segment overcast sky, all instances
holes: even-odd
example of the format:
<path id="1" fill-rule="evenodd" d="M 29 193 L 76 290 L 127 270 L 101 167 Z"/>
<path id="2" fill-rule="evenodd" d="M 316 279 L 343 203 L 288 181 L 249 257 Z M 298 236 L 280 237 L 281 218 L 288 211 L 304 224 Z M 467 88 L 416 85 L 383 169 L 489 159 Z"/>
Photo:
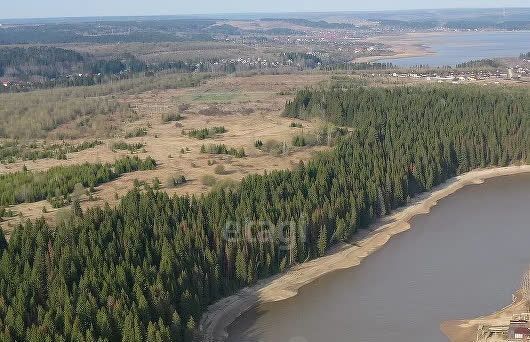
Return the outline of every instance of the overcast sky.
<path id="1" fill-rule="evenodd" d="M 1 0 L 0 11 L 0 18 L 28 18 L 61 17 L 150 15 L 177 15 L 264 12 L 344 11 L 373 10 L 451 8 L 500 7 L 530 7 L 530 0 L 388 0 L 376 0 L 372 1 L 362 0 L 200 0 L 196 1 L 184 0 L 61 0 Z"/>

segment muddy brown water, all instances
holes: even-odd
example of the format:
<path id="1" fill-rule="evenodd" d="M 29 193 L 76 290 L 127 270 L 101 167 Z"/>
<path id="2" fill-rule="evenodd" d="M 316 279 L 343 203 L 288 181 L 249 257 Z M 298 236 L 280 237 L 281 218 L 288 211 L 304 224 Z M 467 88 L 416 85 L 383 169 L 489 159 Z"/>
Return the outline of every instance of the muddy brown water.
<path id="1" fill-rule="evenodd" d="M 280 302 L 262 304 L 241 316 L 228 328 L 229 342 L 445 342 L 449 340 L 440 332 L 440 323 L 446 320 L 471 318 L 491 313 L 509 304 L 513 292 L 519 287 L 522 274 L 530 263 L 530 175 L 516 175 L 491 179 L 480 185 L 471 185 L 442 200 L 426 215 L 420 215 L 413 219 L 411 229 L 393 238 L 382 248 L 366 258 L 358 267 L 331 273 L 302 288 L 297 296 Z"/>

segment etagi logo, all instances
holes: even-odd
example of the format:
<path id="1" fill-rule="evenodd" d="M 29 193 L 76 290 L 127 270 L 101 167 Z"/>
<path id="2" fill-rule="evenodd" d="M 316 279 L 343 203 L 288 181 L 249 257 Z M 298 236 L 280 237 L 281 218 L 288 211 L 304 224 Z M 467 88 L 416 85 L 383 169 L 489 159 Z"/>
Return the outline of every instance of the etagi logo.
<path id="1" fill-rule="evenodd" d="M 240 221 L 227 221 L 223 231 L 223 237 L 226 241 L 233 242 L 239 242 L 244 241 L 250 243 L 256 242 L 263 243 L 278 242 L 280 249 L 287 250 L 294 248 L 297 244 L 306 242 L 306 232 L 307 220 L 303 219 L 297 220 L 281 221 L 274 223 L 268 220 L 255 220 L 247 219 Z"/>

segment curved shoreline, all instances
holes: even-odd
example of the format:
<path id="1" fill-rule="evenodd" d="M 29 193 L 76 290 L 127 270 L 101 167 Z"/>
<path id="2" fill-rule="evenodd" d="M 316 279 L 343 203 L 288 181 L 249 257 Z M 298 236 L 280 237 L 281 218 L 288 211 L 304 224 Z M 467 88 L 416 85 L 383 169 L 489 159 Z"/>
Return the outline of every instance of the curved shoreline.
<path id="1" fill-rule="evenodd" d="M 445 321 L 440 324 L 440 329 L 448 338 L 452 342 L 466 342 L 474 340 L 481 325 L 482 326 L 499 326 L 508 325 L 514 314 L 519 314 L 527 312 L 526 302 L 521 294 L 521 290 L 518 290 L 514 295 L 515 298 L 512 303 L 493 313 L 488 315 L 470 319 L 454 320 Z"/>
<path id="2" fill-rule="evenodd" d="M 395 210 L 392 214 L 378 220 L 368 228 L 358 232 L 350 244 L 342 244 L 332 249 L 327 255 L 293 267 L 281 274 L 261 280 L 254 286 L 245 288 L 233 295 L 223 298 L 211 305 L 201 318 L 199 329 L 202 342 L 224 341 L 228 337 L 226 330 L 239 316 L 260 303 L 279 301 L 287 299 L 297 295 L 300 288 L 325 275 L 338 270 L 350 268 L 359 265 L 363 259 L 386 244 L 391 237 L 410 229 L 409 221 L 417 215 L 425 214 L 442 199 L 452 194 L 467 185 L 474 184 L 481 184 L 486 179 L 496 177 L 530 172 L 530 165 L 524 165 L 474 170 L 459 176 L 452 178 L 430 191 L 417 196 L 413 201 L 406 206 Z"/>

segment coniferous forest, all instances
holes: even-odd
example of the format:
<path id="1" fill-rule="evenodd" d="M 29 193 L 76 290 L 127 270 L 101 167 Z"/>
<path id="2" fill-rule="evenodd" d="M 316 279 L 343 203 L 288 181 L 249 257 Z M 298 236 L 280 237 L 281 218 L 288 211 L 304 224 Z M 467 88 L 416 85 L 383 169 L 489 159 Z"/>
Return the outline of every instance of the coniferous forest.
<path id="1" fill-rule="evenodd" d="M 117 160 L 113 163 L 98 163 L 92 164 L 86 163 L 78 165 L 62 166 L 53 167 L 46 171 L 36 172 L 25 170 L 18 172 L 0 175 L 0 206 L 34 202 L 45 199 L 51 200 L 55 197 L 60 197 L 69 195 L 74 189 L 76 184 L 80 184 L 84 187 L 93 188 L 100 184 L 108 182 L 116 178 L 125 173 L 141 170 L 148 170 L 156 168 L 156 161 L 148 156 L 144 161 L 136 156 L 132 158 L 128 156 Z"/>
<path id="2" fill-rule="evenodd" d="M 408 199 L 454 176 L 475 168 L 528 161 L 530 150 L 529 134 L 530 98 L 528 90 L 453 86 L 372 88 L 343 84 L 329 89 L 303 90 L 285 108 L 285 116 L 300 118 L 322 117 L 338 125 L 349 127 L 350 133 L 340 138 L 333 150 L 319 155 L 309 162 L 299 164 L 294 170 L 247 176 L 237 187 L 219 188 L 205 195 L 172 197 L 152 189 L 134 189 L 124 197 L 116 208 L 105 207 L 79 212 L 50 229 L 44 221 L 28 222 L 13 231 L 9 243 L 0 238 L 0 332 L 2 341 L 192 341 L 202 313 L 210 303 L 260 279 L 282 271 L 290 265 L 323 255 L 332 244 L 349 239 L 358 230 L 405 203 Z"/>

